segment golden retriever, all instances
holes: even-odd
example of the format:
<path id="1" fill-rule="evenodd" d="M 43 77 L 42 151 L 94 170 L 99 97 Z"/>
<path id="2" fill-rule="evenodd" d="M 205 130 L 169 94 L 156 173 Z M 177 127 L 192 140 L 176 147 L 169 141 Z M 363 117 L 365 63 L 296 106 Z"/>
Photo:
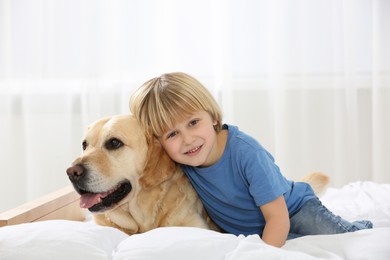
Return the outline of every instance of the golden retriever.
<path id="1" fill-rule="evenodd" d="M 77 158 L 67 170 L 67 174 L 76 191 L 81 195 L 80 206 L 87 209 L 92 213 L 97 224 L 116 227 L 129 234 L 141 233 L 161 226 L 190 226 L 218 230 L 214 223 L 209 220 L 201 202 L 186 176 L 175 163 L 171 160 L 157 141 L 147 142 L 145 135 L 135 118 L 130 115 L 119 115 L 101 119 L 93 123 L 88 127 L 82 144 L 83 152 L 81 156 Z M 303 181 L 309 182 L 319 193 L 328 182 L 328 177 L 320 173 L 309 174 Z"/>

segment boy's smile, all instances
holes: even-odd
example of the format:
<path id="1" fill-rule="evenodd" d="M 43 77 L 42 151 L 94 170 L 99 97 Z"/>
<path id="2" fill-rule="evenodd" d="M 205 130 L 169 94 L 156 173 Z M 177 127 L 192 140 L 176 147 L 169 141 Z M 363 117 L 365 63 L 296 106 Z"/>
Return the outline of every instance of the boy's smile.
<path id="1" fill-rule="evenodd" d="M 178 163 L 198 167 L 202 167 L 209 166 L 215 163 L 221 156 L 225 147 L 226 139 L 221 139 L 214 129 L 215 122 L 212 119 L 209 113 L 205 111 L 200 111 L 191 115 L 189 118 L 177 123 L 174 127 L 160 137 L 159 140 L 166 151 L 171 158 Z"/>
<path id="2" fill-rule="evenodd" d="M 196 147 L 185 153 L 186 154 L 190 156 L 194 156 L 198 154 L 199 153 L 201 148 L 203 147 L 201 146 L 197 146 L 199 147 Z"/>

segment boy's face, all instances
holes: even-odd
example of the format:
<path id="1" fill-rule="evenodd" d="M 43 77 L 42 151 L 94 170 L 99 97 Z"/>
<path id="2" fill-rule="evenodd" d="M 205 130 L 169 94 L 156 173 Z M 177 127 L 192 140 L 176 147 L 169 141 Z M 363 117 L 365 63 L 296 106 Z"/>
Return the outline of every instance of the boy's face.
<path id="1" fill-rule="evenodd" d="M 186 119 L 177 123 L 174 127 L 162 135 L 159 140 L 163 147 L 171 158 L 178 163 L 186 165 L 203 167 L 212 165 L 217 161 L 222 154 L 217 144 L 217 134 L 214 128 L 215 123 L 207 111 L 200 111 L 191 115 Z"/>

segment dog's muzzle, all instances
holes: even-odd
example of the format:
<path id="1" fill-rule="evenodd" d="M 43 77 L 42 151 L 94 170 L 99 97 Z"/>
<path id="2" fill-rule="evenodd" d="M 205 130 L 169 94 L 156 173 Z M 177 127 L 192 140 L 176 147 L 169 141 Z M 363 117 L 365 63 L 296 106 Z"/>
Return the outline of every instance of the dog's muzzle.
<path id="1" fill-rule="evenodd" d="M 92 212 L 103 212 L 110 209 L 116 205 L 129 194 L 132 189 L 131 181 L 125 180 L 119 182 L 116 186 L 111 189 L 107 191 L 98 193 L 90 191 L 86 185 L 88 181 L 88 172 L 84 166 L 80 164 L 78 164 L 68 168 L 66 172 L 72 184 L 76 191 L 81 195 L 80 200 L 80 208 L 86 208 Z"/>

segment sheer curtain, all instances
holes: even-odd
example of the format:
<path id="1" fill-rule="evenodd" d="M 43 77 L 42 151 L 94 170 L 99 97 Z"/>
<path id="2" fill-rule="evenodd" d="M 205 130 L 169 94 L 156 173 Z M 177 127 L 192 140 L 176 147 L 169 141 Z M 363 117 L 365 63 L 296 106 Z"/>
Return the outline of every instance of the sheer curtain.
<path id="1" fill-rule="evenodd" d="M 225 122 L 239 125 L 241 129 L 255 136 L 274 156 L 283 173 L 289 178 L 295 179 L 311 171 L 323 171 L 330 175 L 334 186 L 340 186 L 352 181 L 369 180 L 380 182 L 390 182 L 390 85 L 390 1 L 368 0 L 229 0 L 163 0 L 128 1 L 78 0 L 0 0 L 0 163 L 1 167 L 0 198 L 0 211 L 35 198 L 69 184 L 64 170 L 81 151 L 81 139 L 85 127 L 94 120 L 107 115 L 128 113 L 128 99 L 135 88 L 150 78 L 165 72 L 182 71 L 195 76 L 211 90 L 223 108 Z"/>

